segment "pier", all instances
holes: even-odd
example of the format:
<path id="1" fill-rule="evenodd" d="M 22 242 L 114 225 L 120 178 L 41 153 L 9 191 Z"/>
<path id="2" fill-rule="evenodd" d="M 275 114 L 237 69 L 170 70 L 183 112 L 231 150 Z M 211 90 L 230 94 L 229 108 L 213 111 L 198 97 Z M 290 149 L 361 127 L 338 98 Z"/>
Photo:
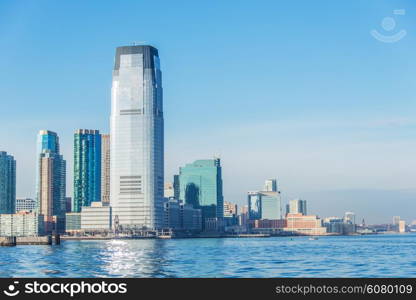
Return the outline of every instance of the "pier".
<path id="1" fill-rule="evenodd" d="M 37 236 L 15 237 L 0 237 L 0 246 L 7 246 L 28 245 L 54 245 L 52 244 L 59 245 L 60 243 L 60 236 L 58 235 L 48 235 L 46 236 Z"/>

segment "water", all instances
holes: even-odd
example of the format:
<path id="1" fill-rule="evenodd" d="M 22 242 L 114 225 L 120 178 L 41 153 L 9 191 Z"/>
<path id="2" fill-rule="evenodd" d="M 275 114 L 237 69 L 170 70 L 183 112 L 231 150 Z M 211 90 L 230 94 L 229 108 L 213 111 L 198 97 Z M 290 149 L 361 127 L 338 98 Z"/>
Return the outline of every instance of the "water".
<path id="1" fill-rule="evenodd" d="M 403 235 L 388 235 L 321 237 L 317 240 L 310 240 L 306 237 L 289 238 L 285 237 L 261 238 L 222 239 L 137 240 L 89 241 L 64 241 L 58 246 L 32 246 L 0 247 L 0 277 L 416 277 L 416 235 L 405 234 Z"/>

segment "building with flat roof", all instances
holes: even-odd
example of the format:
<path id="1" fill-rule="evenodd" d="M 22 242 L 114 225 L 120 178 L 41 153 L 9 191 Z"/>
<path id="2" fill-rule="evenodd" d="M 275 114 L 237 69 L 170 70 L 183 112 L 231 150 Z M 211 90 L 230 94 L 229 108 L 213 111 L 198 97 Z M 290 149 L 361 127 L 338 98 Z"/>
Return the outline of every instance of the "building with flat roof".
<path id="1" fill-rule="evenodd" d="M 10 214 L 15 213 L 16 189 L 16 162 L 13 156 L 6 153 L 8 152 L 0 151 L 0 213 L 6 214 Z"/>
<path id="2" fill-rule="evenodd" d="M 283 230 L 292 232 L 297 234 L 308 235 L 323 235 L 327 234 L 327 229 L 323 225 L 322 219 L 321 219 L 315 215 L 304 215 L 301 213 L 297 213 L 295 214 L 289 213 L 286 217 L 287 226 Z"/>
<path id="3" fill-rule="evenodd" d="M 30 212 L 35 212 L 36 210 L 36 200 L 31 198 L 17 198 L 16 201 L 16 213 L 19 212 L 23 211 Z"/>
<path id="4" fill-rule="evenodd" d="M 81 230 L 87 232 L 108 231 L 112 230 L 112 210 L 111 206 L 105 206 L 100 202 L 92 202 L 92 206 L 86 206 L 81 208 Z"/>
<path id="5" fill-rule="evenodd" d="M 13 236 L 17 237 L 32 236 L 39 236 L 44 234 L 44 220 L 43 216 L 35 212 L 26 212 L 22 211 L 14 214 L 0 214 L 0 236 Z"/>

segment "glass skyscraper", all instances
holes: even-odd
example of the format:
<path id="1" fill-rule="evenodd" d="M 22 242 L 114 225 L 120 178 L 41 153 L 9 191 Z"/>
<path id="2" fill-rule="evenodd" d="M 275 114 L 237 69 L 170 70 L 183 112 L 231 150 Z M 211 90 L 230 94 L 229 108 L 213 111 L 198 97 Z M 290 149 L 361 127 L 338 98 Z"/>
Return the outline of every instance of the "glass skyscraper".
<path id="1" fill-rule="evenodd" d="M 125 46 L 116 48 L 115 63 L 113 70 L 110 145 L 111 160 L 110 165 L 110 203 L 113 209 L 113 217 L 118 219 L 119 225 L 125 228 L 132 227 L 161 228 L 163 224 L 164 161 L 164 130 L 162 88 L 162 82 L 158 50 L 151 46 Z"/>
<path id="2" fill-rule="evenodd" d="M 78 129 L 74 135 L 74 184 L 72 210 L 74 212 L 80 212 L 82 206 L 90 206 L 92 202 L 101 202 L 101 136 L 98 130 L 90 130 Z"/>
<path id="3" fill-rule="evenodd" d="M 57 134 L 54 132 L 46 130 L 40 130 L 37 141 L 37 161 L 36 192 L 37 210 L 46 217 L 57 216 L 63 216 L 65 212 L 66 186 L 66 162 L 60 154 L 59 138 Z"/>
<path id="4" fill-rule="evenodd" d="M 109 205 L 110 201 L 110 135 L 108 134 L 102 134 L 101 137 L 101 200 L 104 206 L 105 205 Z"/>
<path id="5" fill-rule="evenodd" d="M 222 173 L 220 159 L 211 159 L 209 160 L 198 160 L 193 163 L 184 165 L 186 167 L 181 167 L 179 177 L 180 193 L 179 197 L 184 203 L 193 205 L 196 208 L 202 208 L 203 218 L 222 218 L 224 213 L 223 202 Z"/>
<path id="6" fill-rule="evenodd" d="M 13 156 L 7 154 L 6 152 L 0 151 L 0 214 L 10 214 L 15 213 L 16 191 L 16 162 Z"/>

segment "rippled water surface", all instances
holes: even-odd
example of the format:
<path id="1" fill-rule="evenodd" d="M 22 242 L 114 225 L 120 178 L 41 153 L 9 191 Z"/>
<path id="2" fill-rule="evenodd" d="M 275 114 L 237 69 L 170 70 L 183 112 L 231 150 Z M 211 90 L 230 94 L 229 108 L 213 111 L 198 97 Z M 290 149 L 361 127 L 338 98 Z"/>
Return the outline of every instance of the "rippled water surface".
<path id="1" fill-rule="evenodd" d="M 58 246 L 32 246 L 0 247 L 0 277 L 173 277 L 416 277 L 416 234 L 406 234 L 402 235 L 385 235 L 342 237 L 322 237 L 317 240 L 310 240 L 306 237 L 288 238 L 284 237 L 262 238 L 150 240 L 76 241 L 64 241 Z"/>

